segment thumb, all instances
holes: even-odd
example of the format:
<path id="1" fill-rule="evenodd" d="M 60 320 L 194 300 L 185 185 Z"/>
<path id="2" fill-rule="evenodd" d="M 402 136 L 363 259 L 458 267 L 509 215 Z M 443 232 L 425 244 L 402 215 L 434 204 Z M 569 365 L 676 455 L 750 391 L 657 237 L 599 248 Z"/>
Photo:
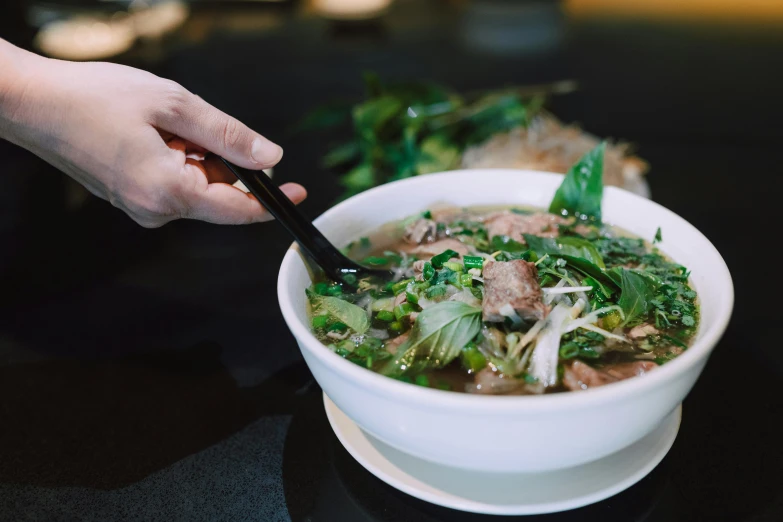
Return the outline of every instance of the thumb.
<path id="1" fill-rule="evenodd" d="M 281 147 L 255 132 L 236 119 L 215 108 L 196 95 L 183 89 L 181 95 L 176 97 L 176 101 L 172 102 L 175 106 L 158 114 L 154 123 L 161 129 L 172 133 L 225 158 L 231 162 L 245 168 L 257 170 L 271 167 L 280 161 L 283 151 Z"/>

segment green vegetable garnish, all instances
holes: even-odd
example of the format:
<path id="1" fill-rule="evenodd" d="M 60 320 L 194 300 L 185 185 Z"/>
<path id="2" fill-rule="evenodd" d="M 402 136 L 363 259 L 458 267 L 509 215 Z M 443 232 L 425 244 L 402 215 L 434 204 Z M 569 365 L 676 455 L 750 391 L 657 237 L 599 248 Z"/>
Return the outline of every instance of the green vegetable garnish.
<path id="1" fill-rule="evenodd" d="M 454 257 L 458 257 L 458 253 L 453 250 L 449 249 L 433 257 L 430 261 L 431 265 L 436 269 L 440 268 L 447 262 Z"/>
<path id="2" fill-rule="evenodd" d="M 602 217 L 601 212 L 601 204 L 603 193 L 603 171 L 604 155 L 606 144 L 602 143 L 586 154 L 570 169 L 561 185 L 558 189 L 548 211 L 555 214 L 573 216 L 580 220 L 589 220 L 600 222 Z"/>
<path id="3" fill-rule="evenodd" d="M 482 269 L 484 260 L 482 257 L 474 256 L 464 256 L 463 261 L 465 269 L 472 269 L 476 268 L 478 269 Z"/>
<path id="4" fill-rule="evenodd" d="M 407 341 L 399 348 L 397 353 L 401 354 L 388 364 L 382 373 L 394 375 L 416 370 L 418 368 L 441 368 L 456 358 L 464 346 L 478 334 L 481 327 L 481 309 L 457 301 L 444 301 L 422 311 L 419 315 Z"/>

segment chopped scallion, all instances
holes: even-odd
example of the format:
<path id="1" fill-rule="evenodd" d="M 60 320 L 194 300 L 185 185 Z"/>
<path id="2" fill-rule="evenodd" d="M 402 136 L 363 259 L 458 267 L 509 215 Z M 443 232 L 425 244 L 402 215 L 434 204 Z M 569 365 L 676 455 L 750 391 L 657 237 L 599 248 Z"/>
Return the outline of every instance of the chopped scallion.
<path id="1" fill-rule="evenodd" d="M 389 260 L 385 257 L 377 256 L 367 256 L 362 262 L 362 264 L 374 266 L 382 266 L 388 264 Z"/>
<path id="2" fill-rule="evenodd" d="M 475 343 L 471 342 L 464 347 L 460 353 L 460 360 L 463 368 L 471 373 L 476 373 L 486 367 L 487 361 L 483 354 L 478 349 Z"/>
<path id="3" fill-rule="evenodd" d="M 317 329 L 326 327 L 328 323 L 328 316 L 324 315 L 320 315 L 318 316 L 314 316 L 312 319 L 312 324 L 314 329 Z"/>
<path id="4" fill-rule="evenodd" d="M 455 257 L 459 257 L 457 252 L 453 250 L 449 249 L 433 257 L 430 261 L 431 265 L 435 268 L 441 268 L 444 263 Z"/>
<path id="5" fill-rule="evenodd" d="M 382 310 L 377 313 L 377 318 L 382 321 L 390 322 L 395 320 L 395 316 L 394 313 L 386 310 Z"/>
<path id="6" fill-rule="evenodd" d="M 349 328 L 345 323 L 339 322 L 335 322 L 328 327 L 329 331 L 344 332 Z"/>
<path id="7" fill-rule="evenodd" d="M 334 284 L 336 285 L 329 286 L 326 290 L 326 294 L 324 295 L 333 296 L 337 296 L 342 294 L 343 293 L 343 289 L 342 288 L 339 284 Z"/>
<path id="8" fill-rule="evenodd" d="M 395 295 L 398 295 L 407 289 L 408 284 L 414 281 L 413 279 L 406 279 L 393 284 L 392 287 L 392 291 L 393 291 Z"/>
<path id="9" fill-rule="evenodd" d="M 430 262 L 425 262 L 423 269 L 422 275 L 424 280 L 426 281 L 430 281 L 435 275 L 435 270 L 433 266 Z"/>
<path id="10" fill-rule="evenodd" d="M 444 262 L 442 266 L 456 272 L 462 272 L 464 268 L 462 264 L 456 262 L 452 262 L 448 261 L 450 262 Z"/>
<path id="11" fill-rule="evenodd" d="M 464 265 L 466 269 L 471 269 L 473 268 L 482 269 L 484 260 L 482 257 L 476 256 L 465 256 L 463 259 Z"/>
<path id="12" fill-rule="evenodd" d="M 441 296 L 446 293 L 446 289 L 445 285 L 436 285 L 426 289 L 425 293 L 427 298 L 432 298 Z"/>
<path id="13" fill-rule="evenodd" d="M 398 322 L 402 318 L 408 316 L 415 311 L 414 305 L 407 303 L 402 303 L 394 308 L 394 314 Z"/>
<path id="14" fill-rule="evenodd" d="M 574 358 L 578 356 L 580 352 L 579 346 L 575 343 L 566 343 L 559 348 L 559 354 L 562 359 L 570 359 Z"/>

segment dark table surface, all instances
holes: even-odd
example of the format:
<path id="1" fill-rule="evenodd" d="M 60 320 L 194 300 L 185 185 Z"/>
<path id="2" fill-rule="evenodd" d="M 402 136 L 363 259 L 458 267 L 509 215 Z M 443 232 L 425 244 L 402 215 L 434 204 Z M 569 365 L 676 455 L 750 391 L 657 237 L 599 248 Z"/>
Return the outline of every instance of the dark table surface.
<path id="1" fill-rule="evenodd" d="M 273 223 L 234 228 L 180 221 L 152 231 L 140 228 L 108 204 L 91 198 L 79 206 L 68 205 L 64 177 L 30 154 L 3 142 L 0 150 L 0 520 L 93 520 L 422 521 L 490 519 L 431 506 L 392 489 L 363 469 L 342 448 L 327 423 L 320 395 L 278 310 L 275 291 L 277 268 L 290 239 Z M 725 257 L 736 283 L 736 309 L 730 326 L 685 404 L 681 431 L 669 455 L 653 473 L 623 494 L 574 512 L 530 518 L 545 521 L 783 521 L 783 427 L 778 416 L 783 409 L 777 254 L 781 208 L 780 120 L 783 114 L 783 32 L 777 29 L 613 20 L 562 20 L 549 14 L 506 20 L 529 40 L 515 51 L 514 31 L 494 43 L 482 38 L 481 16 L 465 17 L 439 3 L 401 3 L 379 27 L 346 29 L 281 10 L 255 11 L 238 24 L 227 9 L 210 13 L 178 39 L 137 49 L 120 60 L 173 79 L 282 144 L 287 152 L 275 179 L 303 181 L 311 190 L 303 211 L 313 217 L 325 210 L 339 193 L 334 176 L 318 168 L 318 157 L 329 145 L 329 138 L 286 135 L 285 127 L 314 105 L 336 96 L 359 97 L 359 72 L 369 68 L 386 77 L 436 80 L 463 89 L 577 78 L 581 89 L 551 101 L 554 113 L 597 134 L 629 139 L 651 164 L 652 197 L 701 228 Z M 492 34 L 504 34 L 495 19 Z"/>

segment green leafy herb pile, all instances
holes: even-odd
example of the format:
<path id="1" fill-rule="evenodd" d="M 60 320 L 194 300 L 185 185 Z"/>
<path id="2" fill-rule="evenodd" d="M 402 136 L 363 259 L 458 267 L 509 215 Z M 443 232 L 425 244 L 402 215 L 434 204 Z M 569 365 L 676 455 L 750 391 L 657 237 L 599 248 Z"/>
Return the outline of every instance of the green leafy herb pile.
<path id="1" fill-rule="evenodd" d="M 353 139 L 336 146 L 323 159 L 324 166 L 342 173 L 340 180 L 345 189 L 343 196 L 348 197 L 382 183 L 418 175 L 447 170 L 457 167 L 463 151 L 470 146 L 483 143 L 496 134 L 527 125 L 544 103 L 542 95 L 524 95 L 513 89 L 487 92 L 468 98 L 436 85 L 422 83 L 385 85 L 373 73 L 365 76 L 366 100 L 354 106 L 336 105 L 321 108 L 308 115 L 298 126 L 298 130 L 332 130 L 339 126 L 352 125 Z"/>

